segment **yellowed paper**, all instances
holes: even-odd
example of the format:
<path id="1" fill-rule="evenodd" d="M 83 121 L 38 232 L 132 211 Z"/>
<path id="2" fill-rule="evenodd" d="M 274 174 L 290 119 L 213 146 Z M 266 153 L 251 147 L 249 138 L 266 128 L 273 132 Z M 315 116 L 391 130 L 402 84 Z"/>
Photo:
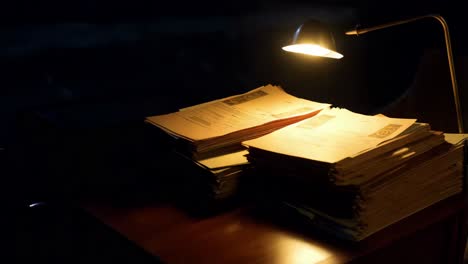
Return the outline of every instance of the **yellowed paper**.
<path id="1" fill-rule="evenodd" d="M 445 135 L 445 140 L 450 143 L 454 145 L 457 145 L 462 143 L 466 140 L 468 139 L 468 134 L 450 133 L 444 133 Z"/>
<path id="2" fill-rule="evenodd" d="M 195 160 L 197 162 L 209 169 L 213 169 L 227 167 L 242 165 L 248 164 L 249 163 L 246 157 L 249 151 L 245 150 L 241 150 L 243 151 L 240 151 L 223 155 L 216 156 L 211 158 L 199 160 Z"/>
<path id="3" fill-rule="evenodd" d="M 330 106 L 330 104 L 319 103 L 289 95 L 284 90 L 277 86 L 267 85 L 258 88 L 246 93 L 190 107 L 185 108 L 178 112 L 162 115 L 148 117 L 147 120 L 153 124 L 163 129 L 167 132 L 192 141 L 208 139 L 224 135 L 238 131 L 262 125 L 267 123 L 298 116 L 309 114 Z"/>
<path id="4" fill-rule="evenodd" d="M 345 109 L 334 108 L 323 110 L 317 115 L 273 132 L 261 137 L 243 142 L 244 146 L 258 148 L 282 154 L 330 163 L 334 163 L 339 161 L 354 154 L 376 146 L 380 143 L 395 137 L 401 133 L 414 123 L 417 119 L 407 119 L 391 118 L 380 116 L 371 116 L 355 113 Z"/>

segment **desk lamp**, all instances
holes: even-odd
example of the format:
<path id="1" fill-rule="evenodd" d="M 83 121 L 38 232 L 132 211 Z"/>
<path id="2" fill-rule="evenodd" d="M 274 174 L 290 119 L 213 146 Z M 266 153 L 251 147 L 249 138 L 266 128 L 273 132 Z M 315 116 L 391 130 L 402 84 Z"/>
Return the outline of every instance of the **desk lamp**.
<path id="1" fill-rule="evenodd" d="M 341 59 L 343 55 L 335 51 L 336 49 L 335 42 L 332 34 L 325 24 L 323 24 L 315 20 L 309 20 L 299 27 L 294 34 L 291 45 L 283 47 L 283 50 L 290 52 L 300 53 L 308 55 L 326 57 L 336 59 Z M 461 107 L 456 78 L 448 24 L 442 16 L 435 14 L 429 14 L 431 15 L 426 15 L 387 23 L 367 28 L 361 28 L 357 27 L 353 30 L 347 31 L 345 35 L 356 35 L 356 36 L 377 30 L 408 23 L 427 18 L 433 18 L 440 22 L 442 26 L 444 34 L 447 55 L 455 106 L 456 109 L 458 128 L 459 133 L 464 133 L 462 112 Z"/>

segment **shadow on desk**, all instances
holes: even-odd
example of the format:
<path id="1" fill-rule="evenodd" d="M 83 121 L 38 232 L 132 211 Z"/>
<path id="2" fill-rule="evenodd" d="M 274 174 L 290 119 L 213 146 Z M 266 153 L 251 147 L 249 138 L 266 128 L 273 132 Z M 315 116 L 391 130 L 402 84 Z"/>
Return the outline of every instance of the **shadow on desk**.
<path id="1" fill-rule="evenodd" d="M 81 209 L 70 205 L 44 204 L 39 203 L 31 207 L 19 208 L 15 217 L 15 257 L 13 263 L 72 263 L 81 264 L 106 263 L 125 264 L 130 263 L 153 264 L 162 263 L 157 256 L 151 255 L 126 238 L 117 233 Z"/>

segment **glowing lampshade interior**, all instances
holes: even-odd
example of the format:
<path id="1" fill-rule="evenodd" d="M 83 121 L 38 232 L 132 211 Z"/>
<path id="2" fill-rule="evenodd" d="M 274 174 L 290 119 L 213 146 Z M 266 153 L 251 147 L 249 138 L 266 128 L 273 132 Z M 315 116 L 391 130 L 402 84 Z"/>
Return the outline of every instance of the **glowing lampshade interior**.
<path id="1" fill-rule="evenodd" d="M 289 45 L 282 48 L 284 50 L 289 52 L 300 53 L 308 55 L 324 57 L 332 58 L 336 59 L 340 59 L 344 56 L 343 55 L 339 53 L 315 44 L 292 44 L 294 45 Z"/>

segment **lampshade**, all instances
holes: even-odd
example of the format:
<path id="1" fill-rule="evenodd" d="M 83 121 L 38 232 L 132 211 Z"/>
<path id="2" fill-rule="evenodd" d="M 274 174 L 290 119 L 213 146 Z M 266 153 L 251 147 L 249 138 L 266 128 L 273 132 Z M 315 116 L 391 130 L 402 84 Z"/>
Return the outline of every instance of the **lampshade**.
<path id="1" fill-rule="evenodd" d="M 299 53 L 316 56 L 332 58 L 337 59 L 341 59 L 343 55 L 335 51 L 336 49 L 335 42 L 332 34 L 325 25 L 316 20 L 309 20 L 303 24 L 295 31 L 291 45 L 286 46 L 281 49 L 286 50 L 284 51 Z"/>

